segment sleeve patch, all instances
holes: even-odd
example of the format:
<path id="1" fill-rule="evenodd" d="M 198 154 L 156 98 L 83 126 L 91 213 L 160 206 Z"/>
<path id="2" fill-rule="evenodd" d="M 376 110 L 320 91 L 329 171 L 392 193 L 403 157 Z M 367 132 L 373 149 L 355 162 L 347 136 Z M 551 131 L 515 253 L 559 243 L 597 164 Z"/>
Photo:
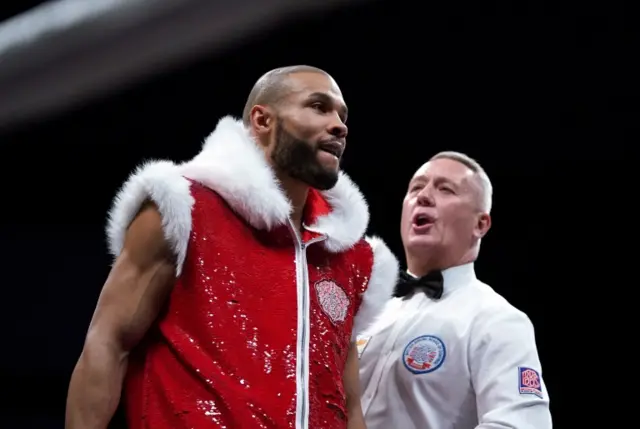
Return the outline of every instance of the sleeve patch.
<path id="1" fill-rule="evenodd" d="M 518 367 L 519 377 L 519 394 L 531 394 L 541 398 L 543 397 L 542 392 L 541 378 L 538 371 L 527 367 Z"/>

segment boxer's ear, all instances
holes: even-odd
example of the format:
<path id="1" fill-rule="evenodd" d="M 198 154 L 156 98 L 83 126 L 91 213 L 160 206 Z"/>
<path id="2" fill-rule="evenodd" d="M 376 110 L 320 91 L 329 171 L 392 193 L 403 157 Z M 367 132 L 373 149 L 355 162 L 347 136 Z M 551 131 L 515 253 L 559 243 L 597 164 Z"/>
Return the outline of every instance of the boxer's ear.
<path id="1" fill-rule="evenodd" d="M 253 131 L 256 135 L 258 137 L 269 135 L 276 123 L 276 117 L 271 109 L 267 106 L 259 105 L 254 105 L 250 112 L 250 125 Z M 264 140 L 259 138 L 258 140 L 262 141 Z"/>

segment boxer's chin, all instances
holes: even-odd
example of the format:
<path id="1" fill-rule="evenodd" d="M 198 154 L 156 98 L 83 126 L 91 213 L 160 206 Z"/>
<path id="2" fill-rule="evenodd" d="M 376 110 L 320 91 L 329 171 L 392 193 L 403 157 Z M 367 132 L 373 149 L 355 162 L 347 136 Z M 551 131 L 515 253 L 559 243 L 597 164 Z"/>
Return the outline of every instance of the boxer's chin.
<path id="1" fill-rule="evenodd" d="M 307 183 L 310 186 L 316 189 L 321 191 L 325 191 L 333 188 L 336 184 L 338 180 L 339 172 L 337 166 L 333 168 L 322 168 L 318 169 L 315 173 L 308 178 Z"/>
<path id="2" fill-rule="evenodd" d="M 320 150 L 317 153 L 317 159 L 319 164 L 326 170 L 331 170 L 336 171 L 338 170 L 340 161 L 338 157 L 326 151 Z"/>

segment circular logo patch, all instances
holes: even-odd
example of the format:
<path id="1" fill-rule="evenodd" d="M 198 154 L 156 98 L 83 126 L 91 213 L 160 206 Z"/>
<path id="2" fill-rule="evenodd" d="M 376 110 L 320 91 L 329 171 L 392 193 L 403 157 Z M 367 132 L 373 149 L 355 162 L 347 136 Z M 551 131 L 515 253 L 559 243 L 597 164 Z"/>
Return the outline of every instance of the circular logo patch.
<path id="1" fill-rule="evenodd" d="M 423 335 L 412 340 L 405 348 L 403 354 L 403 361 L 406 368 L 414 374 L 422 374 L 432 372 L 439 368 L 445 360 L 446 350 L 444 343 L 440 338 L 432 335 Z"/>
<path id="2" fill-rule="evenodd" d="M 315 288 L 320 306 L 325 313 L 334 323 L 343 322 L 346 318 L 349 306 L 349 300 L 345 292 L 334 281 L 328 280 L 322 280 L 315 283 Z"/>

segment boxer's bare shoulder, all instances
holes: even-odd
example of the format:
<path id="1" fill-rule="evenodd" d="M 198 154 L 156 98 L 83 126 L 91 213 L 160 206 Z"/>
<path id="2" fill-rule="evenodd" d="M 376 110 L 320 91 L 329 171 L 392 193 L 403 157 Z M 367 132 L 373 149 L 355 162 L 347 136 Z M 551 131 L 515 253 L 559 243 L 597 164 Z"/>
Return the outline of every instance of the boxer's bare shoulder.
<path id="1" fill-rule="evenodd" d="M 127 230 L 122 251 L 116 260 L 101 293 L 89 331 L 88 340 L 94 335 L 114 342 L 126 352 L 136 345 L 156 318 L 175 281 L 176 264 L 174 256 L 163 232 L 161 216 L 155 204 L 149 203 L 143 206 Z"/>

